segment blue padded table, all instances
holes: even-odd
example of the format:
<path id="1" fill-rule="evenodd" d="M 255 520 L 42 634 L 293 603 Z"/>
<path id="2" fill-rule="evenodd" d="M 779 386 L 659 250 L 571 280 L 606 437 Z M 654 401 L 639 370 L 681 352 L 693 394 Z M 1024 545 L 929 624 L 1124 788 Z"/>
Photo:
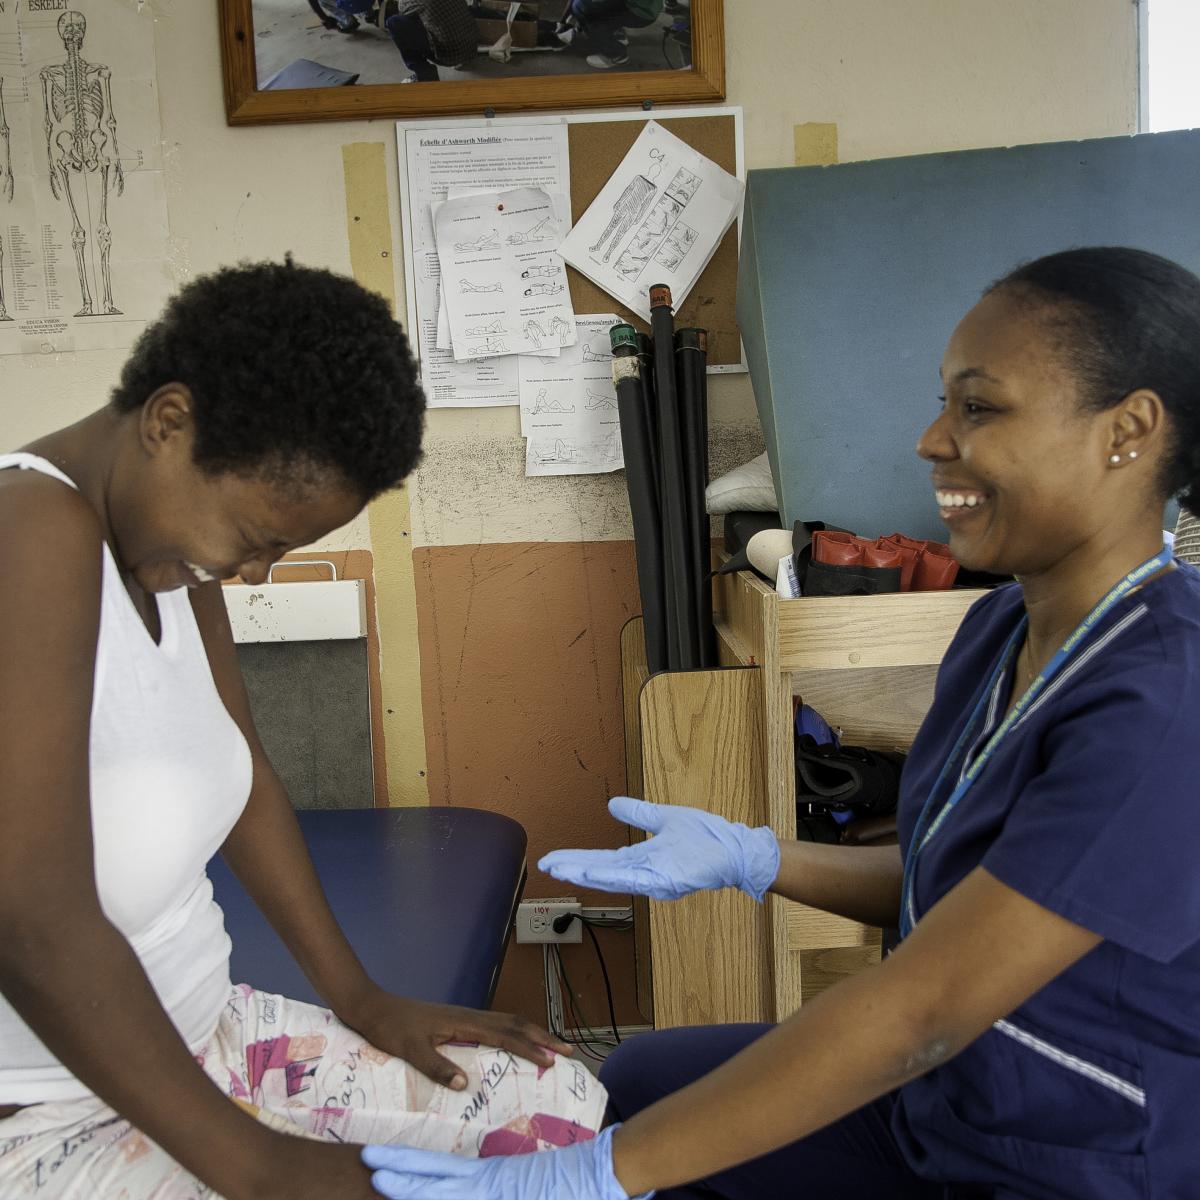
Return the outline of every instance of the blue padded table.
<path id="1" fill-rule="evenodd" d="M 420 999 L 487 1009 L 490 1004 L 525 875 L 526 833 L 520 824 L 507 817 L 479 809 L 440 806 L 423 808 L 299 811 L 297 817 L 332 910 L 371 977 L 390 991 Z M 278 937 L 218 854 L 207 869 L 233 945 L 231 971 L 233 981 L 312 1003 L 323 1003 Z"/>

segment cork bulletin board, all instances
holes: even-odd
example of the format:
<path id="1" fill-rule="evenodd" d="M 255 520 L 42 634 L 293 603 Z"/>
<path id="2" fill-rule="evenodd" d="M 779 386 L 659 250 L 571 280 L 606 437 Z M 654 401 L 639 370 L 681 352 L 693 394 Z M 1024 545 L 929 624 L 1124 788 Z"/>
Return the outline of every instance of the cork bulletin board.
<path id="1" fill-rule="evenodd" d="M 653 113 L 639 113 L 632 119 L 568 120 L 572 209 L 573 224 L 584 213 L 638 137 L 645 121 L 652 118 L 667 130 L 731 174 L 742 179 L 740 110 L 708 110 L 703 114 L 669 117 Z M 676 327 L 693 326 L 708 329 L 709 368 L 742 369 L 741 344 L 735 316 L 739 223 L 735 223 L 726 233 L 718 249 L 675 316 Z M 650 332 L 647 324 L 598 286 L 568 266 L 571 295 L 576 312 L 614 312 L 643 331 Z"/>
<path id="2" fill-rule="evenodd" d="M 737 178 L 745 179 L 741 108 L 723 107 L 677 108 L 625 113 L 600 112 L 562 115 L 560 119 L 568 126 L 572 215 L 573 224 L 589 206 L 638 137 L 645 122 L 652 119 Z M 735 311 L 740 219 L 727 231 L 712 259 L 675 315 L 676 327 L 694 326 L 706 329 L 709 336 L 708 371 L 721 373 L 746 370 Z M 647 324 L 572 267 L 567 268 L 573 306 L 577 313 L 614 312 L 647 333 Z M 515 118 L 492 118 L 489 124 L 544 123 L 555 118 L 541 115 Z M 480 124 L 480 121 L 430 121 L 430 125 Z M 411 252 L 404 246 L 406 275 L 411 280 Z M 414 321 L 413 289 L 409 286 L 410 322 Z"/>

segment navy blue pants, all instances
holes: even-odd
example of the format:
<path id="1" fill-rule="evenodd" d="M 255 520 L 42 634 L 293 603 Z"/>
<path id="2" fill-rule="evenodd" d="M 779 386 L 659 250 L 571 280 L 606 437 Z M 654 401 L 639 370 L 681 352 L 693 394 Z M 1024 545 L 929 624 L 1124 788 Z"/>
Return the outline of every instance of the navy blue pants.
<path id="1" fill-rule="evenodd" d="M 659 1200 L 780 1200 L 795 1197 L 829 1200 L 963 1200 L 987 1194 L 951 1188 L 919 1178 L 908 1167 L 891 1135 L 890 1124 L 895 1094 L 882 1098 L 800 1141 L 697 1183 L 656 1193 Z M 714 1069 L 771 1029 L 770 1025 L 744 1024 L 672 1029 L 633 1037 L 610 1054 L 599 1076 L 608 1090 L 611 1114 L 615 1120 L 624 1120 Z"/>
<path id="2" fill-rule="evenodd" d="M 570 11 L 589 40 L 598 52 L 613 57 L 621 57 L 626 51 L 618 35 L 624 28 L 641 28 L 655 23 L 656 19 L 647 19 L 636 16 L 626 8 L 624 0 L 572 0 Z"/>
<path id="3" fill-rule="evenodd" d="M 440 78 L 437 68 L 432 59 L 433 50 L 425 27 L 418 16 L 398 14 L 386 19 L 385 26 L 406 65 L 419 81 L 426 82 L 436 81 Z"/>

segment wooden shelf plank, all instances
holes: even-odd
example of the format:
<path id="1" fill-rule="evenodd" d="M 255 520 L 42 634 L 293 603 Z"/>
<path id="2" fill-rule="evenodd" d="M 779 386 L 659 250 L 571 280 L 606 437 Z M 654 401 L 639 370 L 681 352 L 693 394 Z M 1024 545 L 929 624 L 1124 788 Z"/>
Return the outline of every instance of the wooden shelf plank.
<path id="1" fill-rule="evenodd" d="M 803 597 L 797 600 L 782 600 L 777 603 L 779 667 L 783 672 L 810 669 L 850 669 L 937 666 L 969 607 L 986 592 L 972 588 L 938 592 L 908 593 L 847 597 Z"/>
<path id="2" fill-rule="evenodd" d="M 881 930 L 798 903 L 791 903 L 787 911 L 787 944 L 790 951 L 801 951 L 859 946 L 881 946 Z"/>
<path id="3" fill-rule="evenodd" d="M 731 820 L 759 826 L 764 823 L 762 711 L 756 670 L 732 670 L 662 673 L 651 676 L 640 693 L 645 798 L 654 803 L 683 804 L 712 809 Z M 732 888 L 718 892 L 700 892 L 669 903 L 650 902 L 650 920 L 654 962 L 653 981 L 655 1027 L 772 1019 L 765 909 Z"/>

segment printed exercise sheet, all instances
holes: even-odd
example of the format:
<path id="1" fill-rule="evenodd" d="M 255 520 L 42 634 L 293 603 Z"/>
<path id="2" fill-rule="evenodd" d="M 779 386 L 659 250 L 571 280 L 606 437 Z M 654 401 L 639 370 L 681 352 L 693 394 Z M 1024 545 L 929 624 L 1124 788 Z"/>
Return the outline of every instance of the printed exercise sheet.
<path id="1" fill-rule="evenodd" d="M 423 382 L 430 407 L 477 407 L 519 403 L 517 356 L 479 354 L 457 363 L 451 350 L 437 348 L 437 333 L 440 269 L 433 219 L 433 205 L 451 196 L 484 188 L 495 191 L 532 187 L 563 196 L 570 212 L 569 160 L 566 125 L 560 122 L 513 125 L 397 125 L 398 150 L 402 164 L 402 206 L 406 213 L 404 231 L 411 268 L 408 278 L 412 335 L 420 361 Z"/>
<path id="2" fill-rule="evenodd" d="M 645 319 L 650 320 L 649 287 L 662 282 L 670 285 L 676 308 L 684 300 L 714 254 L 724 234 L 740 213 L 745 185 L 654 121 L 648 122 L 624 159 L 561 245 L 561 253 L 567 262 Z"/>
<path id="3" fill-rule="evenodd" d="M 173 286 L 168 267 L 168 225 L 160 155 L 161 140 L 154 48 L 154 14 L 150 8 L 101 0 L 45 0 L 19 3 L 0 3 L 0 353 L 43 353 L 127 347 L 162 307 Z"/>
<path id="4" fill-rule="evenodd" d="M 620 319 L 612 314 L 576 315 L 577 344 L 563 350 L 558 360 L 522 356 L 520 374 L 522 432 L 526 437 L 526 476 L 569 475 L 610 472 L 624 467 L 616 395 L 611 374 L 611 355 L 608 331 Z"/>
<path id="5" fill-rule="evenodd" d="M 440 279 L 438 287 L 438 307 L 436 345 L 441 350 L 453 351 L 453 345 L 444 278 Z M 557 194 L 551 196 L 560 234 L 553 247 L 557 251 L 562 236 L 570 227 L 570 211 L 566 196 Z M 558 344 L 545 344 L 531 352 L 542 356 L 555 357 L 560 353 Z M 465 189 L 460 191 L 451 190 L 449 199 L 458 199 L 462 196 L 479 194 L 479 189 Z M 437 214 L 444 202 L 434 202 L 433 211 L 436 229 Z"/>
<path id="6" fill-rule="evenodd" d="M 514 189 L 449 199 L 438 207 L 435 217 L 435 237 L 441 271 L 442 289 L 456 359 L 538 352 L 546 348 L 569 346 L 576 341 L 575 324 L 564 263 L 556 251 L 562 236 L 551 196 L 542 189 Z"/>

